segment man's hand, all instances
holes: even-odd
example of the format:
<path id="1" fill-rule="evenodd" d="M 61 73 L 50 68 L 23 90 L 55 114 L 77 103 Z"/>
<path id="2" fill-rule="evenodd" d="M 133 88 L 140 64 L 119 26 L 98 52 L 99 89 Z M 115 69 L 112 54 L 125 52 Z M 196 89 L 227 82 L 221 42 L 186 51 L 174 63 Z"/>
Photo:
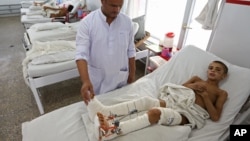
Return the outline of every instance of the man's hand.
<path id="1" fill-rule="evenodd" d="M 85 104 L 88 105 L 88 102 L 91 101 L 89 100 L 93 98 L 95 94 L 94 95 L 93 87 L 91 83 L 92 82 L 84 82 L 81 88 L 81 95 Z"/>
<path id="2" fill-rule="evenodd" d="M 131 74 L 129 74 L 127 82 L 129 84 L 135 81 L 135 75 Z"/>

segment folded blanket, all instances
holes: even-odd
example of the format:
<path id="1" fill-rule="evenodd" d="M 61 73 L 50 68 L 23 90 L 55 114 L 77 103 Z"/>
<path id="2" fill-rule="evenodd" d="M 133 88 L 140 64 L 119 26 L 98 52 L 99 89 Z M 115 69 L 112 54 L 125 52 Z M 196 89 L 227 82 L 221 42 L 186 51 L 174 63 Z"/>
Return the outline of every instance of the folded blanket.
<path id="1" fill-rule="evenodd" d="M 27 80 L 28 76 L 27 70 L 28 68 L 28 64 L 33 60 L 37 59 L 36 60 L 34 64 L 53 63 L 65 61 L 72 59 L 71 60 L 75 59 L 74 58 L 73 53 L 71 53 L 75 51 L 75 41 L 66 41 L 62 40 L 60 41 L 56 41 L 42 42 L 36 41 L 32 46 L 31 50 L 29 50 L 26 54 L 26 58 L 24 59 L 22 63 L 23 69 L 23 75 L 25 80 Z M 68 55 L 70 55 L 65 58 L 63 56 L 59 57 L 61 58 L 50 57 L 59 53 L 62 55 L 68 54 Z M 48 58 L 42 61 L 38 61 L 39 59 L 39 57 L 45 59 L 43 58 L 47 56 L 51 56 Z M 25 82 L 28 84 L 30 83 Z M 53 60 L 48 60 L 51 59 Z M 66 53 L 67 52 L 69 53 Z M 66 54 L 63 54 L 64 53 Z"/>

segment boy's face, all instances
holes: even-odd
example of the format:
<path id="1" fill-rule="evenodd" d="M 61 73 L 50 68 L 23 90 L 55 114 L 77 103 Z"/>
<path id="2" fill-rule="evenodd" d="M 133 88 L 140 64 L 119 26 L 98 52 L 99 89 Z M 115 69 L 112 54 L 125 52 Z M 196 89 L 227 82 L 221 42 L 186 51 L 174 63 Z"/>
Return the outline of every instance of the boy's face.
<path id="1" fill-rule="evenodd" d="M 209 64 L 207 72 L 208 79 L 215 80 L 219 81 L 225 78 L 226 76 L 226 75 L 223 65 L 220 64 L 215 62 L 213 62 Z"/>

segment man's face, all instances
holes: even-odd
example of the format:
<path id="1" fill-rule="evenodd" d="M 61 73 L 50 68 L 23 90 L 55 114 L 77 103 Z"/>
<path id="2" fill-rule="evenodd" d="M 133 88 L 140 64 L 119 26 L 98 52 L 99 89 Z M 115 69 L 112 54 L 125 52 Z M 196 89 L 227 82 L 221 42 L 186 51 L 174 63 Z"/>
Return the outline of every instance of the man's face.
<path id="1" fill-rule="evenodd" d="M 116 17 L 119 13 L 121 9 L 123 4 L 123 0 L 102 0 L 102 9 L 106 17 L 107 16 L 109 18 L 116 18 Z"/>

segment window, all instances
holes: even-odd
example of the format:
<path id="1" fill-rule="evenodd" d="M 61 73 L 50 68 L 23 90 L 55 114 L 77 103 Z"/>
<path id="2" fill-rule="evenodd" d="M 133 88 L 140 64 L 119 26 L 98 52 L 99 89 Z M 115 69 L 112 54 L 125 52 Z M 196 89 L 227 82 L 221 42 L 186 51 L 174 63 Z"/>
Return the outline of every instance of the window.
<path id="1" fill-rule="evenodd" d="M 159 40 L 163 40 L 165 33 L 170 32 L 174 32 L 175 34 L 175 39 L 174 44 L 177 44 L 177 40 L 179 37 L 180 32 L 183 19 L 186 5 L 186 1 L 180 0 L 171 0 L 173 1 L 165 0 L 148 0 L 146 11 L 146 23 L 145 27 L 146 31 L 149 31 L 152 37 L 157 39 Z"/>

